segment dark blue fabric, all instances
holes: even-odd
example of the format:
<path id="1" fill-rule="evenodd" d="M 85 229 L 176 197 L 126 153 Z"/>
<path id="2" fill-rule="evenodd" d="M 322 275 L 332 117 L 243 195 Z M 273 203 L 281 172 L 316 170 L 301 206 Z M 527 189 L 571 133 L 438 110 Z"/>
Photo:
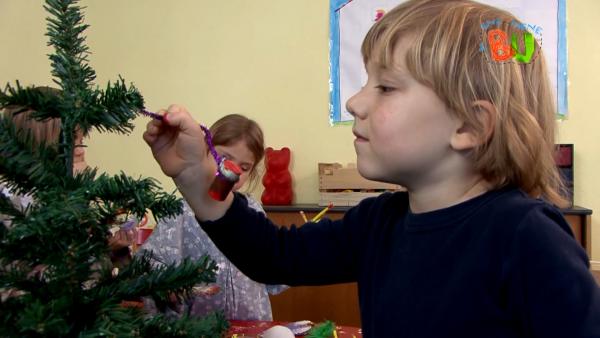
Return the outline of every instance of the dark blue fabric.
<path id="1" fill-rule="evenodd" d="M 364 337 L 566 337 L 600 337 L 600 291 L 588 269 L 589 265 L 586 253 L 574 239 L 570 227 L 557 209 L 540 200 L 531 199 L 518 189 L 508 188 L 490 192 L 455 206 L 427 213 L 414 214 L 409 211 L 407 193 L 386 194 L 366 200 L 346 213 L 343 220 L 333 221 L 325 219 L 316 224 L 308 223 L 300 227 L 278 228 L 262 215 L 247 208 L 245 200 L 237 196 L 225 216 L 218 221 L 201 223 L 204 229 L 220 249 L 241 271 L 263 284 L 314 285 L 357 281 Z"/>

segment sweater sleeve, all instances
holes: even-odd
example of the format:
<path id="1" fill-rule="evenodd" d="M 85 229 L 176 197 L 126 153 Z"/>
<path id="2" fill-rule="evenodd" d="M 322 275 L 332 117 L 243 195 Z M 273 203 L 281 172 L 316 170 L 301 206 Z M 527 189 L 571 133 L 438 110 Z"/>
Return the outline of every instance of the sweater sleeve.
<path id="1" fill-rule="evenodd" d="M 265 288 L 268 294 L 272 295 L 276 295 L 288 289 L 290 287 L 287 285 L 273 285 L 267 284 L 266 283 Z M 263 214 L 266 214 L 261 204 L 251 196 L 247 194 L 244 194 L 248 203 L 248 205 L 250 208 L 255 210 Z"/>
<path id="2" fill-rule="evenodd" d="M 358 248 L 362 246 L 358 243 L 357 228 L 361 222 L 354 217 L 358 214 L 355 210 L 349 210 L 343 220 L 332 221 L 328 219 L 324 219 L 317 223 L 307 223 L 300 227 L 293 225 L 289 228 L 276 226 L 263 214 L 249 208 L 246 199 L 237 193 L 230 208 L 222 218 L 216 221 L 200 222 L 202 227 L 221 251 L 245 274 L 256 281 L 267 284 L 308 285 L 317 285 L 356 281 Z"/>
<path id="3" fill-rule="evenodd" d="M 589 270 L 589 259 L 582 247 L 574 240 L 570 227 L 558 210 L 548 207 L 544 207 L 531 210 L 518 228 L 511 250 L 510 260 L 511 272 L 510 294 L 511 304 L 518 315 L 528 337 L 600 337 L 600 290 Z"/>

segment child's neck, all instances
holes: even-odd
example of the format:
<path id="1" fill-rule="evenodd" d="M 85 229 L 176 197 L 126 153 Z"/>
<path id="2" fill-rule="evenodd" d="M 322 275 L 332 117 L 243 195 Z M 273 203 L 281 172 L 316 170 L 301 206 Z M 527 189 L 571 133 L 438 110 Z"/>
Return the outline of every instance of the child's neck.
<path id="1" fill-rule="evenodd" d="M 410 208 L 413 213 L 422 213 L 446 208 L 468 200 L 483 194 L 491 189 L 491 183 L 478 176 L 465 181 L 461 180 L 449 180 L 443 183 L 417 189 L 409 189 L 409 200 Z"/>

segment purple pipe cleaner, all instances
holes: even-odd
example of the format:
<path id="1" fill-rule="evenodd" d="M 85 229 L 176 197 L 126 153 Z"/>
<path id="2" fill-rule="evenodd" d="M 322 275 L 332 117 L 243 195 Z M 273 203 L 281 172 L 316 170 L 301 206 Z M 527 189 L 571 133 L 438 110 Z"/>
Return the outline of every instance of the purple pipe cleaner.
<path id="1" fill-rule="evenodd" d="M 212 141 L 212 135 L 209 129 L 203 125 L 201 123 L 200 125 L 199 125 L 204 132 L 205 134 L 205 140 L 213 157 L 218 164 L 221 163 L 221 158 L 216 151 Z M 142 114 L 155 119 L 158 120 L 163 121 L 163 116 L 145 109 L 141 109 Z"/>

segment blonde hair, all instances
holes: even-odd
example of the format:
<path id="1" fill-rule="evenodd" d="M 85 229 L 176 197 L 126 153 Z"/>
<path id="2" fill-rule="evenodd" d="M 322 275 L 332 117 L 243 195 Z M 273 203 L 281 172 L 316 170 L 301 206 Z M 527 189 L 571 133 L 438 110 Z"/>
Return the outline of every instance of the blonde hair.
<path id="1" fill-rule="evenodd" d="M 210 128 L 213 143 L 216 147 L 218 145 L 227 146 L 232 145 L 242 139 L 254 157 L 255 162 L 249 173 L 249 180 L 248 191 L 251 191 L 258 182 L 259 175 L 257 167 L 264 157 L 264 136 L 261 128 L 255 121 L 239 114 L 229 114 L 216 121 Z"/>
<path id="2" fill-rule="evenodd" d="M 480 50 L 481 46 L 490 51 L 486 31 L 483 24 L 494 20 L 500 24 L 490 28 L 501 28 L 509 36 L 514 33 L 520 36 L 523 30 L 513 23 L 520 22 L 510 13 L 487 5 L 467 0 L 411 0 L 396 7 L 384 15 L 369 31 L 362 44 L 362 52 L 365 64 L 370 60 L 384 67 L 391 67 L 399 61 L 394 59 L 394 49 L 399 40 L 406 37 L 407 46 L 405 62 L 407 69 L 416 80 L 432 89 L 453 114 L 475 130 L 484 142 L 472 152 L 475 168 L 496 188 L 509 185 L 517 186 L 534 198 L 543 198 L 559 206 L 565 206 L 567 201 L 562 197 L 563 185 L 554 162 L 555 106 L 553 96 L 547 75 L 545 61 L 539 43 L 535 41 L 536 54 L 530 63 L 504 62 L 495 62 Z M 484 135 L 486 128 L 475 105 L 478 100 L 489 101 L 494 107 L 491 135 Z"/>

